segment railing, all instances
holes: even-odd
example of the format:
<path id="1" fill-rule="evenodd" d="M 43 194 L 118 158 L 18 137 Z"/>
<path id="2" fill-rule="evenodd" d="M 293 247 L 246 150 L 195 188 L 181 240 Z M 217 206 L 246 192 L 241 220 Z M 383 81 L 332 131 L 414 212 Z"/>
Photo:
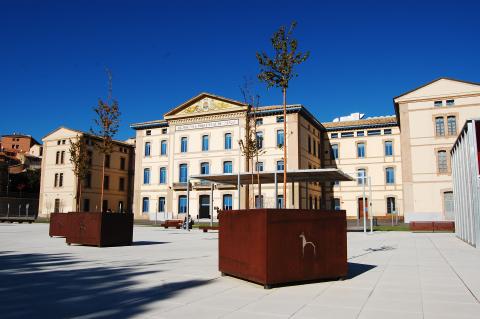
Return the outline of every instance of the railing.
<path id="1" fill-rule="evenodd" d="M 2 220 L 15 219 L 29 219 L 33 220 L 37 218 L 38 212 L 38 199 L 26 198 L 0 197 L 0 217 Z"/>

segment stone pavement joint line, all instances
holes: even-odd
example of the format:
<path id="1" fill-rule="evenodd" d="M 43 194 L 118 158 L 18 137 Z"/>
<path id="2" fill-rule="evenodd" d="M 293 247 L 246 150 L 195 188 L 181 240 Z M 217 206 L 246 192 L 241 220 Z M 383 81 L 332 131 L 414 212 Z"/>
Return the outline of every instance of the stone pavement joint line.
<path id="1" fill-rule="evenodd" d="M 349 277 L 342 281 L 329 281 L 298 285 L 290 285 L 266 290 L 260 285 L 227 276 L 221 277 L 218 268 L 218 232 L 170 230 L 147 226 L 134 226 L 134 246 L 102 248 L 71 245 L 67 246 L 63 238 L 48 238 L 48 224 L 0 224 L 0 312 L 3 318 L 202 318 L 292 318 L 297 319 L 320 318 L 389 318 L 480 318 L 480 251 L 457 239 L 454 234 L 442 233 L 379 232 L 371 234 L 348 233 L 348 249 Z"/>

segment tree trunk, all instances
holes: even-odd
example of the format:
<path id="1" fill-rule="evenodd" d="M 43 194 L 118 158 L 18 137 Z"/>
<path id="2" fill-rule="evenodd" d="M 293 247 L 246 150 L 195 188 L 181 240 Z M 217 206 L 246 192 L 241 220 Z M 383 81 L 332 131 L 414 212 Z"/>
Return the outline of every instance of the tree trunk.
<path id="1" fill-rule="evenodd" d="M 284 143 L 283 147 L 284 153 L 284 170 L 283 175 L 284 179 L 283 184 L 283 198 L 284 208 L 287 208 L 287 121 L 286 100 L 286 88 L 283 88 L 283 107 L 284 121 L 283 125 L 284 129 Z"/>
<path id="2" fill-rule="evenodd" d="M 76 211 L 80 211 L 81 207 L 82 190 L 82 182 L 80 179 L 79 184 L 79 191 L 78 202 L 77 206 L 78 204 L 78 210 Z"/>
<path id="3" fill-rule="evenodd" d="M 100 206 L 100 212 L 103 212 L 103 203 L 104 191 L 104 187 L 105 169 L 105 165 L 106 155 L 107 154 L 103 153 L 102 166 L 102 172 L 101 189 Z"/>
<path id="4" fill-rule="evenodd" d="M 245 134 L 245 142 L 246 142 L 244 147 L 247 147 L 245 150 L 247 150 L 245 154 L 246 166 L 246 172 L 250 171 L 249 155 L 248 150 L 248 143 L 250 135 L 250 117 L 249 119 L 250 105 L 247 109 L 246 115 L 246 119 L 245 126 L 246 124 Z M 245 203 L 246 209 L 249 209 L 250 199 L 250 187 L 247 182 L 247 184 L 245 190 Z"/>

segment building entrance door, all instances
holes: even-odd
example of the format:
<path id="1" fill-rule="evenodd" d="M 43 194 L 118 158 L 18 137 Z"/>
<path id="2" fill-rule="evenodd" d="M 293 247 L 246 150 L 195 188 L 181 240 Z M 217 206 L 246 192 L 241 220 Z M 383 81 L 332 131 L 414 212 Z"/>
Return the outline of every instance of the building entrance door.
<path id="1" fill-rule="evenodd" d="M 454 220 L 454 203 L 453 192 L 444 192 L 444 206 L 445 220 Z"/>
<path id="2" fill-rule="evenodd" d="M 205 218 L 210 218 L 210 196 L 208 195 L 200 195 L 199 198 L 199 217 L 200 219 Z"/>
<path id="3" fill-rule="evenodd" d="M 363 198 L 358 198 L 358 215 L 361 220 L 363 217 L 363 212 L 364 214 L 363 207 Z M 365 210 L 367 219 L 368 217 L 368 198 L 365 198 L 365 203 L 366 208 Z"/>

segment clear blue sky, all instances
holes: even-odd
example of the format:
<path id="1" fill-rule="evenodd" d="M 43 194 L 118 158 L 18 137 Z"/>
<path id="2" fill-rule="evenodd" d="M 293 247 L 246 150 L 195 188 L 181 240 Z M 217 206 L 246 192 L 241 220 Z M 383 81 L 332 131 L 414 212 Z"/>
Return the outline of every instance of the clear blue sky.
<path id="1" fill-rule="evenodd" d="M 281 25 L 298 20 L 297 35 L 301 49 L 311 51 L 311 58 L 298 69 L 299 77 L 292 81 L 288 94 L 288 103 L 302 103 L 322 121 L 329 121 L 337 116 L 360 111 L 370 116 L 393 114 L 392 97 L 442 76 L 480 82 L 480 1 L 351 1 L 205 1 L 67 1 L 44 1 L 2 0 L 0 4 L 0 103 L 1 115 L 0 134 L 19 132 L 30 134 L 39 139 L 60 125 L 88 131 L 92 125 L 97 98 L 107 96 L 107 82 L 104 69 L 107 65 L 113 71 L 113 90 L 122 110 L 121 129 L 117 137 L 122 140 L 135 134 L 129 127 L 131 123 L 162 118 L 165 112 L 201 92 L 205 91 L 235 99 L 242 99 L 239 89 L 245 76 L 256 77 L 258 70 L 255 51 L 270 50 L 270 35 Z M 263 104 L 281 104 L 281 92 L 276 89 L 267 90 L 259 83 Z"/>

